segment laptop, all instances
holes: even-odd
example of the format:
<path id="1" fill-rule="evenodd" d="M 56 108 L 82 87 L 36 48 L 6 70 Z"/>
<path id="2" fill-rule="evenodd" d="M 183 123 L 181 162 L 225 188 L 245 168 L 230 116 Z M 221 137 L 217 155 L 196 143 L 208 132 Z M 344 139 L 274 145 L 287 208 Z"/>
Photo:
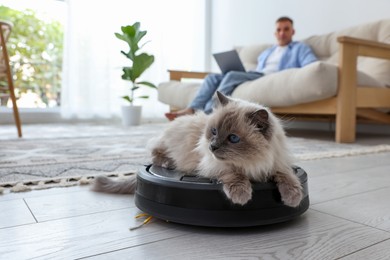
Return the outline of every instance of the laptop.
<path id="1" fill-rule="evenodd" d="M 233 50 L 229 51 L 218 53 L 213 54 L 214 57 L 223 74 L 224 74 L 230 71 L 241 71 L 245 72 L 246 71 L 239 56 L 237 51 L 236 50 Z"/>

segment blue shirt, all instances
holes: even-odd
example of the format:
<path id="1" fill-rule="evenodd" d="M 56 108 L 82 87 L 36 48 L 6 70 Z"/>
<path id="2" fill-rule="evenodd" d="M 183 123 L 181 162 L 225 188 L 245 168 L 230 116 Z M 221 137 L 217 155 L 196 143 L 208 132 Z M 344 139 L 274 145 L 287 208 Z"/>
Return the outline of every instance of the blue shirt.
<path id="1" fill-rule="evenodd" d="M 279 65 L 279 71 L 292 68 L 299 68 L 311 63 L 317 61 L 317 58 L 311 49 L 308 45 L 302 42 L 291 42 L 281 58 Z M 266 62 L 268 58 L 278 45 L 275 45 L 265 50 L 259 55 L 258 59 L 258 63 L 256 71 L 260 72 L 264 69 Z"/>

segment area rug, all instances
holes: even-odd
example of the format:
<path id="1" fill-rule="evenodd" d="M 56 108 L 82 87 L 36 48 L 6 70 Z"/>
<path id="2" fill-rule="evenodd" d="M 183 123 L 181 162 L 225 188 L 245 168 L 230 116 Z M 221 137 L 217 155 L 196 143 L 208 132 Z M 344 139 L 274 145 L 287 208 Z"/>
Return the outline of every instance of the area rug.
<path id="1" fill-rule="evenodd" d="M 95 125 L 91 124 L 73 125 L 46 125 L 28 126 L 24 128 L 25 137 L 21 139 L 13 138 L 4 139 L 5 134 L 0 132 L 0 185 L 0 191 L 9 190 L 13 192 L 61 186 L 70 186 L 90 183 L 96 175 L 105 175 L 115 177 L 123 177 L 136 172 L 141 168 L 150 163 L 150 158 L 145 145 L 152 137 L 156 136 L 166 127 L 166 123 L 159 124 L 146 124 L 129 128 L 113 125 Z M 349 156 L 390 151 L 390 145 L 385 144 L 372 146 L 356 144 L 338 144 L 332 141 L 324 141 L 312 139 L 289 137 L 288 144 L 297 161 Z"/>

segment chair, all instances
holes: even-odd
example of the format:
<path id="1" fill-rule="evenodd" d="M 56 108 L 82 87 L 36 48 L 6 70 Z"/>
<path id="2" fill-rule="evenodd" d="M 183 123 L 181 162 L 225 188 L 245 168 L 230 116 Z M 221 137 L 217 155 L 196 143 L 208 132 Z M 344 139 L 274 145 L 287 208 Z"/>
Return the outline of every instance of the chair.
<path id="1" fill-rule="evenodd" d="M 13 107 L 13 113 L 16 126 L 17 127 L 18 137 L 22 137 L 21 123 L 15 95 L 12 74 L 9 59 L 6 43 L 8 39 L 12 29 L 12 24 L 4 21 L 0 21 L 0 82 L 3 82 L 5 78 L 6 86 L 0 85 L 0 97 L 2 101 L 11 98 L 12 103 Z"/>

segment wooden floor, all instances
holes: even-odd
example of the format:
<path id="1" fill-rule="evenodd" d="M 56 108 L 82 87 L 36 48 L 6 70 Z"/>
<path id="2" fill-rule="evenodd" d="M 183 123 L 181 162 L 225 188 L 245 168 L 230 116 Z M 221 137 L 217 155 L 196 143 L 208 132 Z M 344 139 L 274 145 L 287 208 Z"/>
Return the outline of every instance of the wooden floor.
<path id="1" fill-rule="evenodd" d="M 134 231 L 128 229 L 140 223 L 134 217 L 138 212 L 131 195 L 110 195 L 91 192 L 88 186 L 52 189 L 22 193 L 12 193 L 0 195 L 0 259 L 190 259 L 382 259 L 390 259 L 390 152 L 370 155 L 297 162 L 309 174 L 309 190 L 311 205 L 307 212 L 295 220 L 280 224 L 248 228 L 239 228 L 229 229 L 188 226 L 156 220 Z M 388 137 L 384 143 L 390 143 Z"/>

